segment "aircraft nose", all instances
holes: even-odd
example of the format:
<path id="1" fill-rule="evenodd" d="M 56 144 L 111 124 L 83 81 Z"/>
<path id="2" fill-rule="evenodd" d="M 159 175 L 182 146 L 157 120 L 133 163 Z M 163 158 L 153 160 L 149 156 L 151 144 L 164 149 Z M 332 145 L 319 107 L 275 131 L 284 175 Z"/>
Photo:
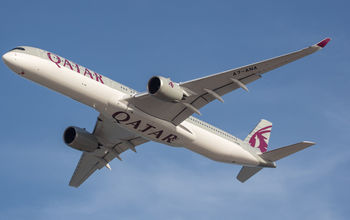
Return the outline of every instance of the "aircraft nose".
<path id="1" fill-rule="evenodd" d="M 7 65 L 8 62 L 9 64 L 10 56 L 8 51 L 7 53 L 5 53 L 2 57 L 3 60 L 6 65 Z"/>
<path id="2" fill-rule="evenodd" d="M 21 71 L 17 64 L 15 55 L 14 56 L 14 52 L 10 52 L 12 51 L 5 53 L 2 57 L 2 58 L 4 62 L 10 69 L 19 74 Z"/>
<path id="3" fill-rule="evenodd" d="M 6 65 L 12 69 L 12 66 L 14 66 L 16 60 L 15 59 L 13 52 L 8 52 L 6 53 L 2 56 L 2 58 L 3 60 Z"/>

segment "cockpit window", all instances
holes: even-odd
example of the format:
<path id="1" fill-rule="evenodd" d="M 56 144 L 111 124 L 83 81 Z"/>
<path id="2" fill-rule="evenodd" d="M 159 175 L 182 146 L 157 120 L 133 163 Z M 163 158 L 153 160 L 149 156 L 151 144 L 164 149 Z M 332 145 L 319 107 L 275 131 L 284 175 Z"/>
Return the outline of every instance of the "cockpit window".
<path id="1" fill-rule="evenodd" d="M 12 49 L 9 51 L 18 50 L 16 49 L 24 51 L 26 50 L 22 47 L 17 47 Z"/>

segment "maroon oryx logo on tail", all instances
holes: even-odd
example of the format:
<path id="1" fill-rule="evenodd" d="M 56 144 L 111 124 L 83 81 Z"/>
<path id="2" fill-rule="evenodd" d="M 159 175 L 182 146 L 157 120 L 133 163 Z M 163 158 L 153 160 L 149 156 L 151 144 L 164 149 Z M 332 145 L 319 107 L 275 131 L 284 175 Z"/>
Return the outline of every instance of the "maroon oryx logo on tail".
<path id="1" fill-rule="evenodd" d="M 260 129 L 254 133 L 251 137 L 249 141 L 250 145 L 255 148 L 255 147 L 259 148 L 262 153 L 266 152 L 267 151 L 268 143 L 267 145 L 268 140 L 267 139 L 263 134 L 272 132 L 271 131 L 271 127 L 273 126 L 267 126 L 265 127 Z M 256 147 L 257 141 L 256 143 L 257 139 L 259 141 L 259 145 L 257 146 Z"/>

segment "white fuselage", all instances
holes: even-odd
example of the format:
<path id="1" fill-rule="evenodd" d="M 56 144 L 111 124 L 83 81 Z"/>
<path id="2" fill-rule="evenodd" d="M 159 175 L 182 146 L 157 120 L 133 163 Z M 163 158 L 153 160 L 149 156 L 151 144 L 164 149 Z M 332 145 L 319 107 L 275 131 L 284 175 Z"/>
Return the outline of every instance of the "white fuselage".
<path id="1" fill-rule="evenodd" d="M 99 112 L 117 123 L 123 128 L 128 130 L 147 139 L 172 146 L 183 147 L 217 161 L 247 165 L 256 166 L 262 163 L 262 159 L 242 146 L 243 142 L 239 140 L 235 142 L 216 134 L 205 128 L 197 125 L 190 119 L 186 120 L 176 127 L 171 123 L 152 116 L 145 113 L 123 101 L 124 98 L 129 98 L 132 94 L 118 90 L 107 85 L 106 82 L 113 83 L 109 79 L 86 68 L 78 65 L 61 57 L 39 49 L 29 47 L 25 47 L 27 52 L 15 51 L 10 51 L 3 56 L 4 61 L 12 70 L 25 78 L 29 79 L 72 98 L 78 101 L 94 108 Z"/>

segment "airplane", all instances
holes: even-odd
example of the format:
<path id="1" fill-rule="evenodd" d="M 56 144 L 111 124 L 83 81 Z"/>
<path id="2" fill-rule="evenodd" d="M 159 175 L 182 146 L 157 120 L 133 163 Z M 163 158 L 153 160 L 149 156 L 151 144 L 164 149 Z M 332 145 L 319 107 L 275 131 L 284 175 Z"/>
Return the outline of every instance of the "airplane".
<path id="1" fill-rule="evenodd" d="M 63 138 L 66 145 L 83 152 L 69 183 L 73 187 L 78 187 L 98 169 L 105 167 L 111 169 L 109 163 L 115 158 L 122 160 L 120 154 L 129 149 L 136 152 L 136 147 L 149 141 L 153 141 L 175 147 L 183 147 L 189 150 L 202 155 L 212 160 L 226 163 L 243 165 L 236 179 L 243 183 L 263 168 L 276 168 L 276 161 L 316 144 L 312 142 L 305 141 L 268 151 L 268 144 L 272 126 L 272 122 L 262 119 L 243 141 L 238 138 L 222 130 L 192 116 L 194 113 L 201 115 L 200 108 L 215 100 L 224 102 L 222 96 L 236 89 L 242 89 L 248 91 L 247 84 L 261 78 L 262 74 L 311 54 L 325 47 L 331 38 L 326 38 L 318 43 L 303 49 L 267 60 L 181 83 L 177 83 L 163 76 L 154 76 L 149 79 L 146 92 L 138 92 L 87 68 L 53 53 L 37 48 L 26 46 L 20 46 L 12 49 L 2 56 L 4 63 L 13 71 L 22 77 L 33 81 L 91 107 L 100 112 L 92 134 L 82 127 L 70 126 L 64 131 Z"/>

